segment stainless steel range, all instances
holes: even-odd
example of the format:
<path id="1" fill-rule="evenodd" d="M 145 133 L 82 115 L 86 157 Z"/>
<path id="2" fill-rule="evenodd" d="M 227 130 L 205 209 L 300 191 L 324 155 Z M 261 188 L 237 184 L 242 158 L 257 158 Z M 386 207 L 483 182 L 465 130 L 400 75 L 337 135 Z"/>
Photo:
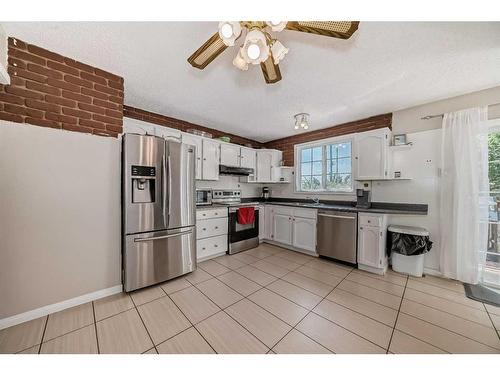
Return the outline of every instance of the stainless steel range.
<path id="1" fill-rule="evenodd" d="M 212 203 L 228 206 L 229 213 L 228 216 L 228 240 L 229 244 L 228 249 L 229 254 L 233 254 L 259 246 L 259 202 L 241 202 L 241 190 L 214 190 L 212 194 Z M 243 224 L 238 223 L 238 209 L 244 207 L 253 207 L 255 212 L 253 223 Z"/>

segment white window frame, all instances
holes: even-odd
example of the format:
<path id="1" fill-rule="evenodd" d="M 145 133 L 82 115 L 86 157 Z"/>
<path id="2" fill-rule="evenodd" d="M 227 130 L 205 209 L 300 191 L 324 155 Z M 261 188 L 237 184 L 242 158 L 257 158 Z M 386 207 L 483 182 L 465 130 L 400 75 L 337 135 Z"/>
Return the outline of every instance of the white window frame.
<path id="1" fill-rule="evenodd" d="M 294 145 L 294 154 L 295 176 L 294 193 L 300 194 L 317 195 L 323 194 L 334 195 L 345 195 L 354 196 L 356 187 L 355 183 L 356 169 L 355 157 L 356 153 L 355 148 L 355 134 L 350 134 L 348 135 L 328 138 Z M 301 186 L 300 181 L 301 175 L 300 171 L 301 157 L 301 150 L 307 148 L 320 147 L 336 143 L 344 143 L 351 142 L 351 168 L 352 190 L 329 190 L 325 189 L 319 190 L 301 190 L 300 187 Z M 326 176 L 324 169 L 323 171 L 322 177 Z M 326 168 L 323 164 L 323 169 Z"/>

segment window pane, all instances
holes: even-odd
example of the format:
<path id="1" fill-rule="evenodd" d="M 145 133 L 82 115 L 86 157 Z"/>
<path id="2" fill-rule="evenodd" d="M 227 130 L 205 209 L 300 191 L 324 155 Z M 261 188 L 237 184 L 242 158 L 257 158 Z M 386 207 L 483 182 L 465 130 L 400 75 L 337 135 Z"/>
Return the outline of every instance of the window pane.
<path id="1" fill-rule="evenodd" d="M 338 160 L 338 173 L 351 173 L 351 158 L 341 158 L 339 159 Z"/>
<path id="2" fill-rule="evenodd" d="M 301 181 L 301 190 L 310 190 L 311 188 L 311 181 L 310 177 L 308 177 L 302 176 Z"/>
<path id="3" fill-rule="evenodd" d="M 311 175 L 311 167 L 312 163 L 302 163 L 301 166 L 301 176 L 307 175 Z"/>
<path id="4" fill-rule="evenodd" d="M 331 144 L 326 147 L 327 151 L 327 155 L 326 158 L 329 159 L 336 158 L 337 156 L 337 145 L 335 144 Z"/>
<path id="5" fill-rule="evenodd" d="M 326 163 L 326 173 L 329 174 L 337 173 L 337 160 L 335 159 L 331 160 L 327 160 Z"/>
<path id="6" fill-rule="evenodd" d="M 344 157 L 351 157 L 351 142 L 346 142 L 348 143 L 344 143 L 338 144 L 338 156 L 339 158 Z"/>
<path id="7" fill-rule="evenodd" d="M 321 161 L 322 159 L 322 147 L 316 147 L 312 149 L 312 160 L 315 161 Z"/>
<path id="8" fill-rule="evenodd" d="M 330 174 L 332 175 L 327 175 L 327 179 L 326 188 L 332 190 L 351 190 L 351 175 L 349 174 Z"/>
<path id="9" fill-rule="evenodd" d="M 312 165 L 312 174 L 317 175 L 321 175 L 322 173 L 322 162 L 320 161 L 318 162 L 313 162 Z"/>
<path id="10" fill-rule="evenodd" d="M 312 176 L 311 185 L 312 185 L 312 189 L 315 190 L 319 189 L 321 187 L 321 183 L 322 177 L 320 176 Z"/>
<path id="11" fill-rule="evenodd" d="M 303 162 L 307 162 L 311 161 L 312 153 L 312 149 L 310 148 L 306 149 L 303 149 L 301 152 L 301 161 Z"/>

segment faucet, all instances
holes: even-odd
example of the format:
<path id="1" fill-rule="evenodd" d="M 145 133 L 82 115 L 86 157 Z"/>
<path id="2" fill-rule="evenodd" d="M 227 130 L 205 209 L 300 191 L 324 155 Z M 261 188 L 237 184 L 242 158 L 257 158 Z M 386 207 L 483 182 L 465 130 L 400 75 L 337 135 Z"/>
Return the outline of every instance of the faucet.
<path id="1" fill-rule="evenodd" d="M 320 198 L 318 197 L 314 197 L 312 198 L 311 198 L 315 204 L 319 204 L 320 202 Z"/>

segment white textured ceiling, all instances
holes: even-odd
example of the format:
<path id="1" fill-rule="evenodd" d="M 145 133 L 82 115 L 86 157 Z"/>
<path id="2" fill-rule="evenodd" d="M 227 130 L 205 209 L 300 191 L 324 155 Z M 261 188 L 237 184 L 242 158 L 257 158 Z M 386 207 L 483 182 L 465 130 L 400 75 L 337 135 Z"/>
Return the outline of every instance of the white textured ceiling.
<path id="1" fill-rule="evenodd" d="M 107 23 L 5 23 L 4 27 L 9 35 L 115 73 L 125 78 L 125 104 L 200 124 L 261 141 L 267 141 L 295 134 L 292 117 L 296 112 L 309 112 L 311 116 L 311 130 L 327 127 L 440 99 L 500 85 L 500 23 L 361 22 L 358 30 L 350 40 L 343 40 L 289 31 L 279 32 L 279 39 L 291 50 L 279 66 L 284 80 L 274 85 L 265 85 L 259 66 L 252 66 L 246 73 L 234 68 L 231 62 L 236 52 L 236 48 L 229 48 L 203 71 L 192 68 L 186 61 L 187 57 L 217 30 L 216 22 Z"/>

